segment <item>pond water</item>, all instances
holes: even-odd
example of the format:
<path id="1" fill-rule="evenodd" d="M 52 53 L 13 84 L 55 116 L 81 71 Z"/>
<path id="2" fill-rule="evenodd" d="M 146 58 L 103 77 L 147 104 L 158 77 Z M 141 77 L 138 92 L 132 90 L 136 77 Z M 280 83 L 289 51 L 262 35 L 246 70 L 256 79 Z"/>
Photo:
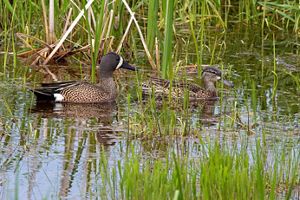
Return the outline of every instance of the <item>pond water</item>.
<path id="1" fill-rule="evenodd" d="M 102 105 L 74 105 L 70 104 L 42 105 L 36 105 L 33 94 L 27 89 L 24 77 L 9 78 L 2 75 L 1 87 L 0 124 L 1 153 L 0 160 L 0 199 L 20 198 L 18 199 L 55 199 L 59 196 L 68 199 L 94 198 L 96 196 L 110 196 L 113 192 L 117 197 L 119 192 L 111 190 L 111 186 L 107 186 L 107 191 L 102 191 L 100 186 L 105 184 L 103 176 L 97 167 L 103 164 L 105 159 L 108 164 L 107 169 L 117 171 L 130 151 L 143 155 L 143 159 L 162 159 L 173 152 L 180 154 L 189 154 L 190 159 L 201 156 L 202 152 L 199 146 L 200 140 L 205 143 L 216 140 L 231 147 L 236 145 L 241 146 L 247 143 L 250 155 L 260 137 L 269 151 L 267 155 L 269 163 L 274 162 L 275 155 L 279 152 L 288 149 L 295 158 L 299 157 L 300 139 L 300 106 L 299 102 L 300 88 L 300 59 L 298 50 L 287 43 L 278 43 L 274 57 L 272 42 L 262 49 L 260 43 L 255 40 L 256 36 L 228 34 L 223 52 L 216 55 L 214 64 L 219 63 L 219 68 L 224 68 L 225 77 L 235 83 L 234 89 L 224 88 L 220 90 L 220 100 L 209 106 L 192 106 L 186 110 L 182 105 L 170 105 L 166 103 L 160 107 L 152 107 L 149 99 L 140 102 L 137 97 L 137 80 L 140 75 L 144 81 L 151 70 L 140 70 L 139 75 L 129 72 L 122 73 L 116 75 L 119 93 L 116 104 Z M 203 64 L 210 64 L 211 55 L 205 54 L 203 58 Z M 192 64 L 195 60 L 195 55 L 191 54 L 187 64 Z M 147 68 L 147 63 L 138 63 L 143 68 Z M 297 191 L 293 195 L 294 200 L 299 198 Z M 197 74 L 187 76 L 196 78 Z M 18 66 L 23 67 L 20 61 Z"/>

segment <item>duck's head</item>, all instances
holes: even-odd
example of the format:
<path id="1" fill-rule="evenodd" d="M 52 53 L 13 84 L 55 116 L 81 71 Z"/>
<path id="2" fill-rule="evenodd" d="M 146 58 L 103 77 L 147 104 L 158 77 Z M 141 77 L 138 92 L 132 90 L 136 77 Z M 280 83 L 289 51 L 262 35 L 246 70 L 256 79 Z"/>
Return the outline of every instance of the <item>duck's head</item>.
<path id="1" fill-rule="evenodd" d="M 204 81 L 204 83 L 211 83 L 215 84 L 218 81 L 222 79 L 222 72 L 218 69 L 214 67 L 207 67 L 203 69 L 202 74 L 202 78 Z M 223 79 L 223 84 L 229 87 L 233 87 L 234 86 L 232 82 L 227 80 Z"/>
<path id="2" fill-rule="evenodd" d="M 101 76 L 109 75 L 110 76 L 116 70 L 121 68 L 135 71 L 137 68 L 131 65 L 127 62 L 119 55 L 113 52 L 109 52 L 111 53 L 108 53 L 101 58 L 100 65 L 100 72 Z"/>

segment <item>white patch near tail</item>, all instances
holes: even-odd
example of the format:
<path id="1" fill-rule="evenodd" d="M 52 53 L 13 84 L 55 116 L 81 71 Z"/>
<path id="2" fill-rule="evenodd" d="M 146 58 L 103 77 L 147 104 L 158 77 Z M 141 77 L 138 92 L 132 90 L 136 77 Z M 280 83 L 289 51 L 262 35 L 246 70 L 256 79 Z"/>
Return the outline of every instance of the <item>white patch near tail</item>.
<path id="1" fill-rule="evenodd" d="M 118 69 L 122 66 L 123 62 L 123 59 L 120 55 L 120 60 L 116 68 L 117 69 Z"/>
<path id="2" fill-rule="evenodd" d="M 63 95 L 62 95 L 58 93 L 54 93 L 55 102 L 59 102 L 63 101 L 64 98 Z"/>

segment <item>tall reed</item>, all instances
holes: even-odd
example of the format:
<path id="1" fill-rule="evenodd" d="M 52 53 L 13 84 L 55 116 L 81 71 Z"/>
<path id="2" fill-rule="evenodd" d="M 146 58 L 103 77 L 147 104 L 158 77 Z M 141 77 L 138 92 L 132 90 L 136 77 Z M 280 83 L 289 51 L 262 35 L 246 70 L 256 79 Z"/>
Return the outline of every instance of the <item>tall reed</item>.
<path id="1" fill-rule="evenodd" d="M 159 1 L 157 0 L 149 0 L 148 12 L 147 25 L 147 45 L 149 49 L 150 52 L 153 53 L 154 46 L 155 42 L 155 38 L 157 35 L 158 28 L 157 27 L 158 14 Z"/>
<path id="2" fill-rule="evenodd" d="M 89 37 L 90 39 L 90 44 L 92 44 L 92 49 L 91 53 L 92 63 L 91 76 L 91 80 L 92 82 L 96 82 L 96 67 L 98 59 L 100 47 L 104 34 L 103 34 L 105 30 L 103 27 L 105 10 L 106 0 L 102 0 L 100 4 L 98 9 L 96 13 L 97 13 L 96 18 L 97 18 L 96 22 L 95 27 L 94 37 Z"/>
<path id="3" fill-rule="evenodd" d="M 164 15 L 165 27 L 164 36 L 162 60 L 162 74 L 164 78 L 167 78 L 172 77 L 173 70 L 172 65 L 172 57 L 173 37 L 173 24 L 174 4 L 174 0 L 167 0 L 166 3 L 166 7 L 164 11 Z"/>

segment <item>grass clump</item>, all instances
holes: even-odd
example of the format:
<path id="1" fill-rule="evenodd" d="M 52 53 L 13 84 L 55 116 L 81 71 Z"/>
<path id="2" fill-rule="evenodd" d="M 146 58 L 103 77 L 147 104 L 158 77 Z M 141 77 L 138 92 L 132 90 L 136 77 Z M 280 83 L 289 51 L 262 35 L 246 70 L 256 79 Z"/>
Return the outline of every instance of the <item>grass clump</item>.
<path id="1" fill-rule="evenodd" d="M 241 147 L 230 147 L 225 144 L 220 144 L 216 140 L 212 145 L 201 144 L 196 148 L 200 150 L 197 155 L 187 154 L 180 150 L 167 153 L 162 158 L 157 159 L 148 155 L 144 156 L 136 153 L 136 149 L 133 147 L 129 148 L 124 160 L 118 161 L 116 166 L 111 170 L 101 167 L 102 171 L 101 174 L 106 174 L 109 184 L 105 181 L 107 185 L 115 186 L 107 194 L 113 194 L 113 198 L 132 199 L 270 199 L 275 199 L 286 192 L 291 190 L 296 183 L 295 181 L 299 171 L 299 157 L 292 157 L 292 151 L 285 151 L 285 153 L 271 154 L 276 157 L 274 162 L 270 163 L 266 158 L 265 150 L 258 139 L 256 147 L 255 145 L 252 150 L 245 145 Z"/>

